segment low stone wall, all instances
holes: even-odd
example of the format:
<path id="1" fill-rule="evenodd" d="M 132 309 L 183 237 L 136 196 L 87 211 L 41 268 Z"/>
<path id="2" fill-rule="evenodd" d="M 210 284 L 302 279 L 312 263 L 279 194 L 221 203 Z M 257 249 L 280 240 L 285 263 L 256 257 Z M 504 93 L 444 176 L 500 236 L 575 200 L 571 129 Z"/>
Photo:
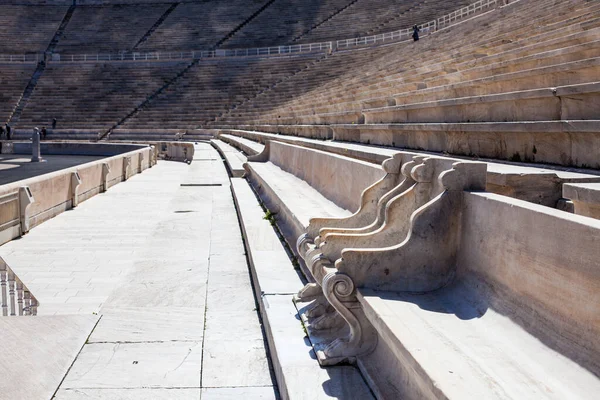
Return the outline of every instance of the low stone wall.
<path id="1" fill-rule="evenodd" d="M 548 122 L 525 122 L 505 123 L 407 124 L 341 125 L 333 127 L 335 140 L 444 153 L 463 156 L 473 156 L 519 162 L 528 162 L 545 163 L 586 168 L 600 168 L 597 155 L 600 148 L 600 141 L 595 133 L 598 129 L 598 123 L 594 121 L 552 121 Z"/>
<path id="2" fill-rule="evenodd" d="M 149 145 L 154 147 L 157 158 L 174 161 L 179 161 L 191 163 L 193 159 L 195 151 L 194 145 L 192 142 L 174 141 L 156 141 L 152 140 L 148 141 L 120 141 L 116 144 L 126 143 L 144 145 Z"/>
<path id="3" fill-rule="evenodd" d="M 95 143 L 70 141 L 64 142 L 41 142 L 41 155 L 74 155 L 97 156 L 112 156 L 129 152 L 136 148 L 141 148 L 146 147 L 141 145 L 102 143 Z M 30 155 L 32 152 L 32 145 L 31 141 L 14 141 L 12 142 L 6 141 L 2 143 L 2 154 L 26 154 Z"/>
<path id="4" fill-rule="evenodd" d="M 341 207 L 354 212 L 359 208 L 361 195 L 364 190 L 385 175 L 383 169 L 378 165 L 330 153 L 298 146 L 286 144 L 271 140 L 269 161 L 286 171 L 305 181 L 320 192 L 327 198 Z"/>
<path id="5" fill-rule="evenodd" d="M 28 230 L 92 197 L 154 165 L 156 161 L 152 147 L 144 146 L 126 145 L 112 146 L 106 143 L 104 150 L 112 148 L 116 154 L 109 157 L 73 167 L 0 186 L 0 243 L 4 243 L 28 232 Z M 65 152 L 65 144 L 53 147 Z M 79 148 L 84 144 L 76 143 L 75 148 Z M 52 146 L 45 144 L 47 148 Z M 98 152 L 102 151 L 101 147 Z"/>

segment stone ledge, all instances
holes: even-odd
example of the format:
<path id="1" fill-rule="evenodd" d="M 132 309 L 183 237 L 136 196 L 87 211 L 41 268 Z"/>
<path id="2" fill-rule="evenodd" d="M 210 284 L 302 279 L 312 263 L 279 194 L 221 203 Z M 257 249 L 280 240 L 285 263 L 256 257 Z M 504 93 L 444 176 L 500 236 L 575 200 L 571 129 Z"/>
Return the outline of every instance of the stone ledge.
<path id="1" fill-rule="evenodd" d="M 563 185 L 563 197 L 572 200 L 575 214 L 586 216 L 593 218 L 600 219 L 600 183 L 572 183 Z"/>
<path id="2" fill-rule="evenodd" d="M 243 166 L 247 159 L 242 153 L 233 147 L 226 143 L 220 140 L 216 139 L 211 139 L 210 142 L 213 147 L 218 151 L 225 160 L 227 166 L 232 176 L 238 178 L 243 176 L 245 172 Z"/>
<path id="3" fill-rule="evenodd" d="M 262 218 L 262 209 L 253 191 L 244 179 L 232 178 L 231 186 L 246 246 L 252 277 L 257 295 L 260 311 L 265 328 L 271 356 L 280 392 L 282 399 L 315 400 L 336 398 L 349 400 L 358 398 L 368 400 L 374 398 L 359 371 L 354 367 L 349 366 L 321 368 L 316 360 L 312 347 L 303 329 L 293 302 L 293 294 L 304 285 L 298 273 L 294 269 L 285 248 L 270 223 Z"/>

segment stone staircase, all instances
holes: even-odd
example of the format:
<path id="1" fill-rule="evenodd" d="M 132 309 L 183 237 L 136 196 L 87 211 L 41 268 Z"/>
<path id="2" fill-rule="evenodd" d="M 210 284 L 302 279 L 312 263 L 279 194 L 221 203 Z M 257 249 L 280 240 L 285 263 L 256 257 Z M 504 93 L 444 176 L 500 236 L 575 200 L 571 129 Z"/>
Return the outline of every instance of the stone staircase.
<path id="1" fill-rule="evenodd" d="M 325 53 L 305 65 L 300 67 L 298 70 L 294 71 L 289 75 L 282 78 L 278 81 L 258 91 L 252 96 L 248 97 L 241 102 L 234 105 L 224 112 L 216 116 L 211 122 L 216 122 L 225 115 L 232 113 L 234 110 L 248 102 L 252 102 L 256 98 L 260 96 L 264 95 L 286 81 L 290 80 L 297 75 L 303 73 L 313 67 L 320 62 L 324 60 L 327 56 Z"/>
<path id="2" fill-rule="evenodd" d="M 300 40 L 305 36 L 309 34 L 313 30 L 326 23 L 339 14 L 343 12 L 350 7 L 360 0 L 353 0 L 339 9 L 335 11 L 329 16 L 323 20 L 318 22 L 312 26 L 304 32 L 297 36 L 292 39 L 292 42 L 296 42 Z"/>
<path id="3" fill-rule="evenodd" d="M 147 41 L 150 37 L 162 24 L 171 14 L 181 3 L 173 3 L 154 24 L 139 40 L 131 49 L 134 50 Z"/>
<path id="4" fill-rule="evenodd" d="M 18 124 L 20 117 L 36 87 L 38 82 L 46 67 L 46 60 L 38 63 L 37 67 L 14 108 L 8 120 L 8 124 L 12 126 Z M 75 4 L 69 7 L 46 49 L 45 54 L 48 55 L 52 54 L 70 21 L 75 9 Z"/>
<path id="5" fill-rule="evenodd" d="M 214 49 L 221 47 L 224 43 L 228 41 L 241 30 L 250 23 L 257 17 L 272 5 L 276 0 L 269 0 L 261 7 L 240 24 L 232 30 L 224 37 L 215 44 Z"/>

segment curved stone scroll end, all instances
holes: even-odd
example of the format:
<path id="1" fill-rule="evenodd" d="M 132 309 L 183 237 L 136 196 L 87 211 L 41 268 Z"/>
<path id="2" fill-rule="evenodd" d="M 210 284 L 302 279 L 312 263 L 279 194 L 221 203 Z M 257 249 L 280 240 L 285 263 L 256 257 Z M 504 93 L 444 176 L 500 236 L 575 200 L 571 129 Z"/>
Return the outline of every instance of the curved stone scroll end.
<path id="1" fill-rule="evenodd" d="M 382 165 L 382 169 L 388 174 L 399 174 L 402 166 L 402 157 L 396 154 L 391 158 L 389 158 L 383 161 Z"/>
<path id="2" fill-rule="evenodd" d="M 434 181 L 435 163 L 435 158 L 424 158 L 421 163 L 415 166 L 411 171 L 411 176 L 414 181 L 422 183 L 429 183 Z"/>
<path id="3" fill-rule="evenodd" d="M 306 232 L 298 237 L 296 244 L 296 249 L 299 256 L 303 259 L 305 259 L 306 254 L 309 249 L 309 245 L 313 244 L 313 240 L 312 239 Z"/>
<path id="4" fill-rule="evenodd" d="M 460 191 L 464 190 L 477 191 L 483 191 L 486 189 L 487 167 L 487 163 L 475 162 L 457 162 L 452 165 L 452 169 L 442 172 L 439 177 L 439 181 L 447 191 Z"/>
<path id="5" fill-rule="evenodd" d="M 265 146 L 262 152 L 258 154 L 250 156 L 247 157 L 248 162 L 266 162 L 270 159 L 270 154 L 271 140 L 267 140 L 265 143 Z"/>
<path id="6" fill-rule="evenodd" d="M 357 357 L 368 354 L 373 351 L 377 343 L 377 334 L 365 315 L 361 305 L 356 298 L 356 289 L 352 278 L 344 273 L 336 272 L 331 272 L 323 279 L 323 289 L 325 297 L 346 322 L 349 328 L 349 332 L 346 336 L 340 337 L 316 351 L 319 362 L 323 365 L 333 365 L 345 362 L 355 362 Z"/>

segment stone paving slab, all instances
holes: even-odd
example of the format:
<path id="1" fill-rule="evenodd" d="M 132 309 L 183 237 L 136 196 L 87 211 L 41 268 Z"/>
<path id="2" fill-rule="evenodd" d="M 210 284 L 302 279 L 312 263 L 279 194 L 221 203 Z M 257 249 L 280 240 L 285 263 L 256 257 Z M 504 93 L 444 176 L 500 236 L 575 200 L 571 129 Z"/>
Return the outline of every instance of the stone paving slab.
<path id="1" fill-rule="evenodd" d="M 28 317 L 0 317 L 0 398 L 5 399 L 17 400 L 50 399 L 96 324 L 99 317 L 95 315 L 71 315 L 51 317 L 46 316 Z"/>
<path id="2" fill-rule="evenodd" d="M 124 184 L 114 186 L 106 193 L 97 196 L 31 230 L 29 234 L 18 240 L 11 241 L 0 247 L 0 254 L 14 271 L 26 284 L 42 305 L 37 312 L 41 315 L 66 314 L 80 313 L 87 314 L 97 313 L 113 292 L 140 263 L 144 264 L 159 254 L 165 259 L 171 258 L 171 241 L 160 243 L 160 238 L 178 223 L 184 226 L 179 231 L 189 231 L 190 214 L 175 214 L 179 206 L 176 198 L 184 198 L 188 201 L 194 201 L 197 191 L 176 196 L 181 184 L 195 170 L 186 164 L 173 162 L 162 162 L 155 167 L 133 177 Z M 192 260 L 202 253 L 198 250 L 184 254 L 187 260 Z M 182 239 L 173 237 L 172 244 L 182 244 Z M 196 232 L 195 238 L 202 238 L 203 232 Z M 151 301 L 150 295 L 144 295 L 145 301 Z M 184 238 L 191 239 L 189 232 Z M 197 221 L 204 220 L 200 214 Z M 78 289 L 75 294 L 68 291 Z"/>
<path id="3" fill-rule="evenodd" d="M 160 162 L 155 169 L 165 168 L 164 174 L 155 176 L 154 187 L 166 180 L 165 189 L 171 191 L 169 196 L 163 195 L 164 203 L 154 214 L 155 223 L 139 234 L 140 243 L 128 253 L 128 263 L 123 261 L 116 243 L 111 243 L 106 249 L 121 262 L 105 262 L 97 267 L 120 275 L 116 284 L 107 273 L 90 289 L 75 281 L 64 284 L 63 297 L 72 296 L 71 284 L 91 298 L 108 294 L 100 309 L 101 319 L 60 388 L 56 399 L 200 399 L 276 399 L 276 392 L 270 370 L 263 332 L 259 319 L 241 234 L 224 165 L 209 144 L 197 146 L 196 156 L 203 159 L 185 167 L 176 178 L 169 170 L 173 163 Z M 189 183 L 216 183 L 221 186 L 180 186 Z M 63 279 L 72 278 L 72 272 L 65 268 L 60 270 Z M 58 272 L 50 267 L 40 268 L 39 273 Z M 83 267 L 82 275 L 90 273 Z"/>
<path id="4" fill-rule="evenodd" d="M 158 387 L 163 388 L 195 388 L 199 387 L 202 358 L 202 342 L 161 342 L 159 343 L 91 343 L 85 345 L 61 386 L 62 389 L 83 388 L 117 388 L 121 389 Z"/>
<path id="5" fill-rule="evenodd" d="M 251 400 L 271 400 L 276 398 L 271 387 L 249 387 L 245 388 L 208 388 L 202 389 L 201 400 L 232 400 L 236 399 Z"/>
<path id="6" fill-rule="evenodd" d="M 175 389 L 63 389 L 59 390 L 53 400 L 104 400 L 108 399 L 113 400 L 196 400 L 200 399 L 201 393 L 200 389 L 180 389 Z"/>
<path id="7" fill-rule="evenodd" d="M 87 343 L 106 342 L 131 342 L 174 341 L 202 341 L 204 329 L 203 315 L 197 308 L 157 307 L 131 307 L 120 309 L 110 309 L 104 308 L 102 318 Z"/>
<path id="8" fill-rule="evenodd" d="M 207 293 L 202 386 L 212 388 L 270 387 L 270 396 L 274 396 L 273 380 L 270 373 L 267 353 L 258 314 L 241 234 L 229 186 L 224 186 L 214 198 L 213 221 L 211 233 L 210 264 Z M 222 395 L 217 392 L 213 396 Z"/>

